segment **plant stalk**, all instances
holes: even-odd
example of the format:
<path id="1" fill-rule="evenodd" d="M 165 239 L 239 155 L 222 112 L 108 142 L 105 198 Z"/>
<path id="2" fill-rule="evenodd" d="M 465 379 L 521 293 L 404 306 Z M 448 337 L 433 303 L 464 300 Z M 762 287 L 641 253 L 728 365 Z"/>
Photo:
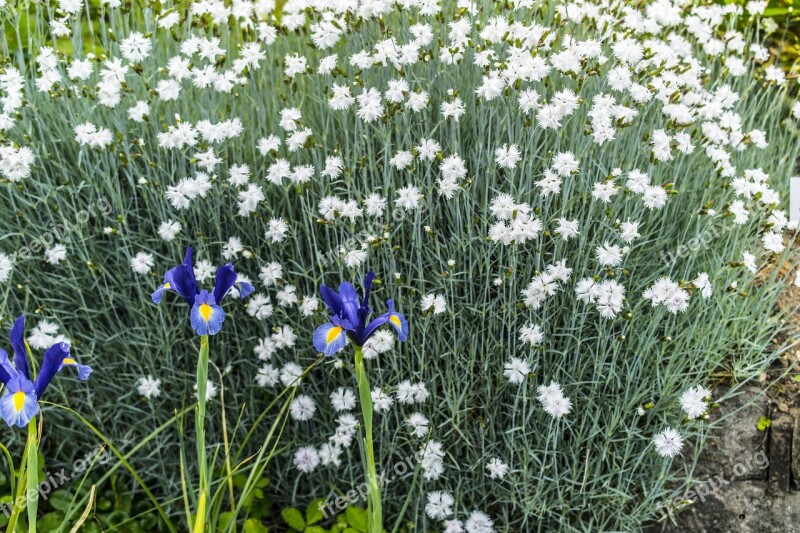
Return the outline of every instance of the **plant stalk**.
<path id="1" fill-rule="evenodd" d="M 208 479 L 209 475 L 206 455 L 205 436 L 205 414 L 209 351 L 208 336 L 203 335 L 201 341 L 197 369 L 197 383 L 196 383 L 198 402 L 197 406 L 195 427 L 196 431 L 197 455 L 199 468 L 199 492 L 197 510 L 193 529 L 193 533 L 201 533 L 205 531 L 208 498 L 209 494 Z"/>
<path id="2" fill-rule="evenodd" d="M 382 533 L 382 519 L 381 496 L 376 467 L 373 439 L 373 426 L 372 422 L 373 410 L 371 392 L 363 362 L 362 347 L 355 346 L 355 370 L 364 425 L 364 442 L 367 463 L 366 467 L 368 511 L 368 533 Z"/>

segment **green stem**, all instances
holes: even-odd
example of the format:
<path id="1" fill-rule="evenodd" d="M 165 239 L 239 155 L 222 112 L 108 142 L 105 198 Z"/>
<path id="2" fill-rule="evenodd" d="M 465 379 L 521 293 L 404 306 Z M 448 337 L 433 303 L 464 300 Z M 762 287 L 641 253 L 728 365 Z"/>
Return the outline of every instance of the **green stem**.
<path id="1" fill-rule="evenodd" d="M 26 496 L 28 520 L 28 529 L 29 533 L 36 533 L 37 522 L 38 500 L 39 495 L 38 490 L 39 479 L 38 478 L 38 437 L 37 418 L 34 416 L 30 421 L 28 427 L 27 454 L 27 487 Z"/>
<path id="2" fill-rule="evenodd" d="M 363 363 L 362 347 L 355 346 L 355 372 L 357 380 L 362 414 L 364 421 L 364 439 L 367 463 L 366 473 L 368 494 L 368 505 L 369 533 L 379 533 L 383 532 L 382 523 L 382 514 L 380 490 L 376 467 L 372 432 L 373 426 L 372 422 L 373 410 L 371 396 L 371 392 Z"/>
<path id="3" fill-rule="evenodd" d="M 205 436 L 205 414 L 209 351 L 208 336 L 201 336 L 201 340 L 197 370 L 197 394 L 198 400 L 195 425 L 196 433 L 197 452 L 199 471 L 199 493 L 197 509 L 193 531 L 195 533 L 200 533 L 205 530 L 205 526 L 209 493 L 208 484 L 208 467 L 206 455 Z"/>

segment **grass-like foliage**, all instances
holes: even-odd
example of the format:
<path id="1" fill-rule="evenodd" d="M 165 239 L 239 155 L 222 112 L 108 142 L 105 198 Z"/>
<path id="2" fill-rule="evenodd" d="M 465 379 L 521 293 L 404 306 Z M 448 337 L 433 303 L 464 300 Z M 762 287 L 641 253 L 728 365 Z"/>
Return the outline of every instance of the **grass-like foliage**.
<path id="1" fill-rule="evenodd" d="M 676 2 L 390 1 L 285 2 L 279 15 L 270 2 L 65 1 L 3 7 L 5 42 L 0 42 L 0 266 L 3 330 L 22 312 L 28 313 L 31 345 L 44 345 L 63 334 L 94 373 L 87 383 L 63 379 L 48 391 L 48 401 L 69 406 L 96 429 L 94 433 L 69 410 L 43 406 L 45 461 L 54 465 L 86 454 L 103 434 L 126 461 L 115 473 L 134 472 L 175 523 L 192 523 L 197 475 L 193 408 L 199 341 L 174 293 L 157 307 L 150 296 L 189 245 L 195 248 L 195 271 L 202 285 L 213 285 L 213 266 L 229 260 L 257 289 L 246 301 L 225 298 L 225 327 L 211 340 L 205 443 L 212 476 L 210 513 L 236 512 L 238 524 L 251 516 L 237 496 L 267 476 L 269 494 L 279 505 L 304 508 L 315 498 L 332 501 L 364 482 L 362 425 L 351 349 L 322 358 L 311 335 L 328 317 L 318 286 L 361 281 L 370 269 L 378 275 L 370 296 L 376 316 L 390 297 L 411 326 L 406 343 L 397 343 L 387 328 L 364 345 L 364 365 L 373 393 L 372 429 L 386 530 L 495 531 L 630 530 L 661 514 L 660 503 L 685 493 L 689 466 L 677 467 L 671 455 L 693 456 L 709 428 L 704 419 L 718 382 L 751 380 L 771 361 L 769 345 L 781 325 L 771 310 L 788 274 L 779 268 L 788 256 L 784 233 L 795 231 L 780 206 L 800 148 L 786 80 L 761 43 L 758 2 L 742 6 Z M 23 432 L 5 432 L 4 445 L 18 457 L 26 441 Z"/>

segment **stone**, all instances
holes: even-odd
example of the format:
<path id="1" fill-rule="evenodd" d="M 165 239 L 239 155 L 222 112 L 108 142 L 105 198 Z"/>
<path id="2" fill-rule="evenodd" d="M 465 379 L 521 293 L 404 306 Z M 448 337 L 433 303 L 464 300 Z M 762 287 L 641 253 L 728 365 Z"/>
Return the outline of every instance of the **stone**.
<path id="1" fill-rule="evenodd" d="M 790 414 L 775 412 L 769 430 L 769 471 L 768 479 L 770 492 L 774 494 L 790 490 L 791 482 L 792 456 L 792 443 L 794 419 Z"/>
<path id="2" fill-rule="evenodd" d="M 706 446 L 699 458 L 693 477 L 701 479 L 721 475 L 727 479 L 733 476 L 740 480 L 766 480 L 768 469 L 755 466 L 755 454 L 760 453 L 759 457 L 763 456 L 767 439 L 767 431 L 758 431 L 757 424 L 761 416 L 769 417 L 769 400 L 758 387 L 749 387 L 737 392 L 736 395 L 721 402 L 719 408 L 712 409 L 709 423 L 725 416 L 725 420 L 717 423 L 708 436 Z M 714 391 L 714 398 L 723 397 L 728 391 L 722 387 Z"/>
<path id="3" fill-rule="evenodd" d="M 689 531 L 693 533 L 719 533 L 724 532 L 751 533 L 777 532 L 786 533 L 800 533 L 800 493 L 794 492 L 783 493 L 779 496 L 768 496 L 768 482 L 758 481 L 736 481 L 706 496 L 704 501 L 697 501 L 674 515 L 677 524 L 672 523 L 667 519 L 664 523 L 651 524 L 644 528 L 645 533 L 683 533 Z"/>

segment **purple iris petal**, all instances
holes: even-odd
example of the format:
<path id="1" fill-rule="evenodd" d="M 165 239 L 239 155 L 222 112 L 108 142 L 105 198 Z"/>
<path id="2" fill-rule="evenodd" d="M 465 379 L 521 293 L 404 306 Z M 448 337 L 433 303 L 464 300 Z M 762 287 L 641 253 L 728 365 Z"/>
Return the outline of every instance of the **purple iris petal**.
<path id="1" fill-rule="evenodd" d="M 183 263 L 172 270 L 172 276 L 174 283 L 174 288 L 190 305 L 194 305 L 194 300 L 199 291 L 194 273 L 193 262 L 192 256 L 193 252 L 191 247 L 188 247 L 186 253 Z"/>
<path id="2" fill-rule="evenodd" d="M 196 296 L 195 303 L 190 314 L 191 325 L 196 333 L 201 336 L 217 334 L 221 329 L 225 316 L 223 309 L 217 305 L 213 294 L 203 290 Z"/>
<path id="3" fill-rule="evenodd" d="M 387 323 L 390 317 L 390 313 L 386 313 L 372 320 L 366 327 L 363 333 L 363 341 L 366 342 L 375 330 L 379 327 Z"/>
<path id="4" fill-rule="evenodd" d="M 14 364 L 18 372 L 28 379 L 30 379 L 27 356 L 24 340 L 24 332 L 25 316 L 21 315 L 15 322 L 11 329 L 9 337 L 14 354 Z"/>
<path id="5" fill-rule="evenodd" d="M 17 370 L 12 366 L 8 356 L 7 352 L 0 347 L 0 380 L 4 385 L 8 384 L 10 380 L 17 376 L 18 374 Z"/>
<path id="6" fill-rule="evenodd" d="M 255 287 L 251 284 L 245 281 L 237 279 L 235 286 L 239 293 L 241 299 L 243 299 L 255 291 Z"/>
<path id="7" fill-rule="evenodd" d="M 342 305 L 342 311 L 340 316 L 349 320 L 354 327 L 356 332 L 360 335 L 360 332 L 363 331 L 363 325 L 359 319 L 359 315 L 358 310 L 360 306 L 360 301 L 357 292 L 350 282 L 342 282 L 339 288 L 339 295 Z"/>
<path id="8" fill-rule="evenodd" d="M 70 357 L 69 350 L 69 345 L 62 342 L 58 342 L 45 351 L 43 364 L 36 379 L 34 384 L 35 388 L 36 397 L 41 398 L 44 392 L 54 377 L 61 368 L 64 360 Z"/>
<path id="9" fill-rule="evenodd" d="M 237 279 L 237 275 L 232 264 L 229 263 L 217 269 L 215 285 L 213 291 L 215 303 L 220 304 L 227 293 L 235 284 Z"/>
<path id="10" fill-rule="evenodd" d="M 327 286 L 323 284 L 320 288 L 320 293 L 322 297 L 326 304 L 335 316 L 340 316 L 342 311 L 342 304 L 341 300 L 339 296 L 334 290 Z"/>
<path id="11" fill-rule="evenodd" d="M 40 409 L 36 395 L 34 391 L 34 386 L 28 379 L 18 373 L 7 385 L 7 393 L 0 400 L 0 415 L 9 426 L 25 427 L 31 419 L 37 415 Z"/>

